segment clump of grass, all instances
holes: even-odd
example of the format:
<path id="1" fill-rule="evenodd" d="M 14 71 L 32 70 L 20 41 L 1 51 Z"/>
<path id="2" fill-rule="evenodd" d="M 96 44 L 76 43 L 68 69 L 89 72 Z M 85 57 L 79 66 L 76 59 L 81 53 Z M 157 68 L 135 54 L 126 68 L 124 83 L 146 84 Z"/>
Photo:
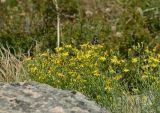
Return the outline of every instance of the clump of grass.
<path id="1" fill-rule="evenodd" d="M 27 74 L 23 66 L 23 62 L 22 59 L 23 55 L 21 53 L 17 54 L 14 51 L 14 54 L 12 54 L 9 47 L 5 48 L 6 47 L 1 46 L 0 51 L 0 81 L 5 82 L 15 82 L 13 81 L 17 82 L 19 81 L 26 80 L 27 78 Z"/>

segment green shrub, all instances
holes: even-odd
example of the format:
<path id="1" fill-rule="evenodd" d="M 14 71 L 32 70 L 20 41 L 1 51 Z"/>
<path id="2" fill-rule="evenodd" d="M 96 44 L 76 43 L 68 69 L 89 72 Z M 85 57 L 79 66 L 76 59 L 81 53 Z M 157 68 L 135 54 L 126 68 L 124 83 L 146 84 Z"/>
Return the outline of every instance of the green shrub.
<path id="1" fill-rule="evenodd" d="M 141 45 L 139 44 L 128 50 L 128 58 L 122 57 L 118 51 L 108 50 L 107 52 L 103 45 L 96 45 L 84 44 L 80 46 L 80 49 L 75 48 L 70 45 L 65 45 L 64 47 L 56 48 L 55 53 L 47 52 L 41 54 L 37 54 L 36 56 L 32 58 L 30 57 L 25 59 L 27 69 L 31 79 L 39 82 L 46 83 L 59 88 L 66 89 L 70 89 L 79 91 L 91 98 L 95 100 L 102 105 L 108 107 L 114 111 L 118 110 L 118 109 L 121 104 L 125 104 L 126 95 L 129 94 L 140 94 L 138 95 L 144 94 L 150 91 L 152 85 L 159 81 L 159 71 L 160 53 L 157 53 L 155 47 L 153 50 L 149 50 L 146 46 L 141 54 L 140 51 Z M 139 56 L 135 56 L 135 52 L 139 52 Z"/>

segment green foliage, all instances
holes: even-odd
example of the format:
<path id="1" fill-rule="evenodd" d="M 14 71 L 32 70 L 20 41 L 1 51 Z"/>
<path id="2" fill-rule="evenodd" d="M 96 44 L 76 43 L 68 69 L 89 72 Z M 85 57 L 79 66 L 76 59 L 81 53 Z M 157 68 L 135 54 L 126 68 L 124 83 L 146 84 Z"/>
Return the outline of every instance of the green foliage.
<path id="1" fill-rule="evenodd" d="M 32 80 L 42 82 L 64 89 L 71 89 L 78 90 L 96 101 L 102 105 L 108 107 L 112 112 L 133 113 L 143 112 L 145 113 L 154 111 L 159 112 L 158 106 L 159 94 L 156 92 L 159 92 L 159 67 L 160 54 L 157 52 L 160 48 L 160 23 L 160 15 L 159 0 L 108 0 L 87 0 L 58 0 L 59 12 L 57 11 L 53 0 L 45 0 L 41 1 L 35 0 L 28 0 L 24 1 L 18 0 L 6 0 L 4 3 L 0 2 L 0 45 L 8 45 L 14 49 L 7 50 L 13 53 L 20 49 L 24 53 L 31 53 L 32 57 L 25 59 L 25 65 Z M 15 59 L 7 58 L 7 53 L 1 52 L 1 62 L 5 64 L 0 67 L 1 74 L 3 74 L 5 81 L 16 80 L 14 76 L 6 71 L 8 69 L 13 73 L 17 73 L 19 70 L 18 66 L 23 67 L 20 63 L 22 61 L 17 61 L 14 65 Z M 60 13 L 60 21 L 61 47 L 54 50 L 56 46 L 57 14 Z M 89 45 L 94 36 L 97 36 L 100 45 Z M 130 105 L 137 108 L 133 110 L 126 106 Z M 134 102 L 139 99 L 139 108 Z M 53 51 L 55 52 L 45 52 L 41 55 L 41 51 L 47 51 L 45 50 Z M 137 93 L 139 97 L 132 95 Z M 150 100 L 152 104 L 147 104 Z M 9 60 L 10 64 L 6 64 Z M 24 75 L 23 70 L 21 75 Z M 17 74 L 20 75 L 21 71 Z"/>
<path id="2" fill-rule="evenodd" d="M 17 81 L 20 74 L 25 75 L 27 69 L 31 79 L 41 82 L 46 83 L 58 88 L 78 90 L 107 108 L 116 113 L 142 113 L 159 112 L 159 77 L 160 69 L 159 65 L 160 59 L 160 54 L 158 51 L 160 48 L 160 23 L 160 15 L 159 0 L 98 0 L 58 0 L 59 12 L 56 9 L 53 0 L 44 0 L 40 1 L 36 0 L 28 0 L 24 1 L 18 0 L 6 0 L 4 3 L 0 2 L 0 45 L 8 45 L 14 49 L 7 50 L 3 49 L 0 55 L 2 65 L 0 67 L 0 73 L 4 81 Z M 20 49 L 24 53 L 31 53 L 31 57 L 24 59 L 26 70 L 23 70 L 22 59 L 17 59 L 11 54 Z M 57 13 L 60 13 L 60 28 L 61 48 L 56 48 Z M 95 35 L 98 39 L 99 45 L 89 45 Z M 14 77 L 13 73 L 19 76 Z M 7 56 L 9 51 L 11 56 Z M 49 50 L 43 53 L 41 51 Z"/>
<path id="3" fill-rule="evenodd" d="M 76 47 L 79 47 L 79 45 L 85 43 L 90 42 L 95 34 L 99 39 L 99 41 L 105 43 L 105 47 L 108 48 L 119 49 L 122 55 L 126 55 L 128 50 L 132 45 L 136 45 L 141 42 L 152 47 L 159 44 L 160 39 L 159 36 L 159 19 L 160 13 L 158 5 L 160 1 L 154 0 L 150 1 L 150 0 L 141 1 L 135 0 L 127 1 L 129 0 L 113 1 L 108 1 L 102 0 L 98 2 L 94 3 L 94 1 L 87 1 L 91 4 L 90 8 L 87 3 L 83 1 L 67 0 L 58 0 L 59 10 L 61 22 L 61 44 L 71 44 Z M 17 49 L 20 48 L 26 53 L 30 48 L 34 48 L 38 45 L 40 50 L 53 49 L 56 47 L 56 20 L 57 12 L 54 4 L 52 0 L 40 1 L 31 0 L 29 1 L 22 1 L 8 0 L 5 3 L 1 3 L 1 7 L 0 14 L 2 15 L 0 19 L 0 41 L 3 45 L 7 43 Z M 30 50 L 33 52 L 35 49 Z"/>

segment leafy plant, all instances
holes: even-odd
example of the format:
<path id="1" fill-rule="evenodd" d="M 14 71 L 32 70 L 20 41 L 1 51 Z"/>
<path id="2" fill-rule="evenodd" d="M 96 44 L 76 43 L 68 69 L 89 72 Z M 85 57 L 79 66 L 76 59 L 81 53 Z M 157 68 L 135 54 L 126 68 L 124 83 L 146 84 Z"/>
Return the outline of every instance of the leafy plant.
<path id="1" fill-rule="evenodd" d="M 39 82 L 46 83 L 59 88 L 65 89 L 76 90 L 81 92 L 91 98 L 95 100 L 100 104 L 107 107 L 112 111 L 119 112 L 119 109 L 124 112 L 132 112 L 134 113 L 137 108 L 137 113 L 145 109 L 137 106 L 141 104 L 142 107 L 146 106 L 141 102 L 143 101 L 142 97 L 149 99 L 151 89 L 152 85 L 156 84 L 159 80 L 159 72 L 160 52 L 157 53 L 155 47 L 152 51 L 145 47 L 141 51 L 142 45 L 138 43 L 138 46 L 134 46 L 128 50 L 128 57 L 122 57 L 119 51 L 108 50 L 107 51 L 103 45 L 82 44 L 79 49 L 75 48 L 70 45 L 66 45 L 60 48 L 56 48 L 54 53 L 48 51 L 43 53 L 37 54 L 34 58 L 30 57 L 25 60 L 25 64 L 31 79 Z M 134 107 L 129 109 L 128 104 L 130 104 Z M 135 104 L 137 98 L 138 100 L 138 105 Z M 135 56 L 135 53 L 138 53 L 138 56 Z M 151 106 L 154 104 L 150 104 L 147 106 Z M 152 110 L 151 108 L 148 110 Z M 122 105 L 124 108 L 123 110 Z"/>

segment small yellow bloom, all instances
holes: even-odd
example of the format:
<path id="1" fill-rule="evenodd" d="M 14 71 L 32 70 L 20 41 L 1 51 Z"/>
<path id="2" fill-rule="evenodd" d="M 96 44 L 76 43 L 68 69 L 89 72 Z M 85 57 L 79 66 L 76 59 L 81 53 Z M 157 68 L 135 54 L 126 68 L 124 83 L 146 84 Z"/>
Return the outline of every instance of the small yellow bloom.
<path id="1" fill-rule="evenodd" d="M 89 47 L 89 43 L 81 45 L 81 47 L 82 49 L 87 48 Z"/>
<path id="2" fill-rule="evenodd" d="M 142 102 L 145 103 L 147 102 L 148 98 L 147 96 L 142 96 Z"/>
<path id="3" fill-rule="evenodd" d="M 114 71 L 114 70 L 110 65 L 109 68 L 109 72 L 113 74 L 114 73 L 116 73 L 116 71 Z"/>
<path id="4" fill-rule="evenodd" d="M 137 63 L 138 61 L 138 59 L 136 58 L 132 58 L 131 62 L 133 63 Z"/>
<path id="5" fill-rule="evenodd" d="M 101 44 L 97 45 L 98 48 L 103 48 L 103 45 L 99 45 Z"/>
<path id="6" fill-rule="evenodd" d="M 80 67 L 83 68 L 85 66 L 82 64 L 80 64 Z"/>
<path id="7" fill-rule="evenodd" d="M 152 62 L 159 63 L 160 62 L 159 59 L 158 59 L 154 57 L 150 57 L 149 59 L 151 63 Z"/>
<path id="8" fill-rule="evenodd" d="M 96 76 L 100 76 L 100 74 L 98 70 L 96 70 L 92 73 Z"/>
<path id="9" fill-rule="evenodd" d="M 58 52 L 60 52 L 64 49 L 61 47 L 59 47 L 55 49 L 57 53 Z"/>
<path id="10" fill-rule="evenodd" d="M 53 61 L 56 63 L 54 64 L 60 64 L 61 62 L 61 61 L 57 59 L 58 60 Z"/>
<path id="11" fill-rule="evenodd" d="M 97 61 L 94 65 L 94 66 L 98 66 L 98 65 Z"/>
<path id="12" fill-rule="evenodd" d="M 52 72 L 52 70 L 48 70 L 48 71 L 49 76 Z"/>
<path id="13" fill-rule="evenodd" d="M 129 69 L 125 68 L 124 67 L 123 72 L 127 73 L 128 71 L 129 73 Z"/>
<path id="14" fill-rule="evenodd" d="M 33 72 L 37 71 L 37 67 L 33 67 L 29 70 L 31 70 L 31 72 Z"/>
<path id="15" fill-rule="evenodd" d="M 112 86 L 111 88 L 108 84 L 105 88 L 106 91 L 111 91 L 112 90 Z"/>
<path id="16" fill-rule="evenodd" d="M 91 57 L 91 55 L 89 54 L 87 54 L 83 57 L 87 59 Z"/>
<path id="17" fill-rule="evenodd" d="M 116 75 L 114 78 L 114 80 L 120 80 L 122 77 L 122 75 Z"/>
<path id="18" fill-rule="evenodd" d="M 148 48 L 148 46 L 145 50 L 145 51 L 148 55 L 150 52 Z"/>
<path id="19" fill-rule="evenodd" d="M 129 47 L 128 52 L 131 52 L 133 50 L 130 48 Z"/>
<path id="20" fill-rule="evenodd" d="M 24 60 L 29 61 L 31 60 L 31 57 L 29 57 Z"/>
<path id="21" fill-rule="evenodd" d="M 108 55 L 108 51 L 105 51 L 104 54 L 106 57 Z"/>
<path id="22" fill-rule="evenodd" d="M 160 54 L 158 54 L 158 58 L 160 59 Z"/>
<path id="23" fill-rule="evenodd" d="M 72 46 L 70 45 L 65 45 L 66 48 L 72 48 Z"/>
<path id="24" fill-rule="evenodd" d="M 40 79 L 38 80 L 43 80 L 45 78 L 41 76 L 37 77 Z"/>
<path id="25" fill-rule="evenodd" d="M 117 57 L 118 56 L 114 56 L 111 58 L 111 62 L 114 64 L 120 64 L 120 62 Z"/>
<path id="26" fill-rule="evenodd" d="M 98 100 L 102 97 L 99 95 L 97 95 L 96 98 Z"/>
<path id="27" fill-rule="evenodd" d="M 64 52 L 65 53 L 61 53 L 63 54 L 61 55 L 65 57 L 69 55 L 68 52 Z"/>
<path id="28" fill-rule="evenodd" d="M 56 74 L 60 77 L 64 77 L 64 75 L 65 74 L 61 73 Z"/>
<path id="29" fill-rule="evenodd" d="M 152 66 L 150 67 L 156 68 L 158 65 L 154 63 L 150 65 Z"/>
<path id="30" fill-rule="evenodd" d="M 124 61 L 122 58 L 121 63 L 125 63 L 125 59 Z"/>
<path id="31" fill-rule="evenodd" d="M 99 58 L 99 60 L 104 61 L 106 60 L 106 58 L 102 56 Z"/>
<path id="32" fill-rule="evenodd" d="M 106 80 L 105 85 L 105 90 L 110 91 L 114 88 L 110 87 L 112 86 L 112 81 L 108 80 Z"/>
<path id="33" fill-rule="evenodd" d="M 157 80 L 157 77 L 153 76 L 149 77 L 154 80 Z M 159 78 L 158 77 L 158 79 L 159 79 Z"/>
<path id="34" fill-rule="evenodd" d="M 143 67 L 141 68 L 145 70 L 149 68 L 150 66 L 148 64 L 143 66 L 141 66 Z"/>
<path id="35" fill-rule="evenodd" d="M 40 55 L 42 56 L 48 56 L 48 53 L 46 52 L 42 54 Z"/>
<path id="36" fill-rule="evenodd" d="M 76 78 L 76 80 L 80 80 L 81 78 L 81 76 L 79 74 Z"/>
<path id="37" fill-rule="evenodd" d="M 141 79 L 143 80 L 147 80 L 148 78 L 148 76 L 146 75 L 142 75 Z"/>
<path id="38" fill-rule="evenodd" d="M 153 50 L 153 52 L 156 52 L 156 47 L 154 47 Z"/>

